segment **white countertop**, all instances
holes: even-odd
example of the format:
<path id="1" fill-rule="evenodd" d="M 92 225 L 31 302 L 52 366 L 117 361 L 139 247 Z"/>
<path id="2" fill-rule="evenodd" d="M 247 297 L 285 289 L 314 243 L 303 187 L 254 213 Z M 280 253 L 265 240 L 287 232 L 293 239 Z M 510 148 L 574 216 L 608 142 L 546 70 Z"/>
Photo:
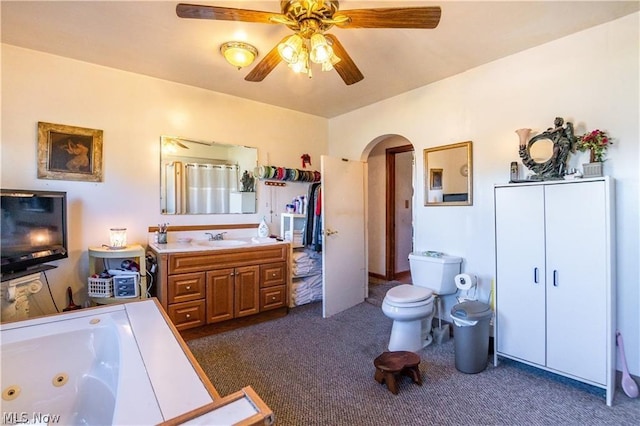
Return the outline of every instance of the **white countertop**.
<path id="1" fill-rule="evenodd" d="M 161 244 L 154 242 L 149 242 L 149 247 L 158 253 L 166 253 L 189 252 L 237 249 L 250 249 L 262 246 L 284 244 L 289 244 L 289 241 L 279 241 L 274 238 L 243 237 L 241 238 L 230 238 L 219 241 L 195 240 L 188 242 L 183 242 L 171 241 L 165 244 Z"/>

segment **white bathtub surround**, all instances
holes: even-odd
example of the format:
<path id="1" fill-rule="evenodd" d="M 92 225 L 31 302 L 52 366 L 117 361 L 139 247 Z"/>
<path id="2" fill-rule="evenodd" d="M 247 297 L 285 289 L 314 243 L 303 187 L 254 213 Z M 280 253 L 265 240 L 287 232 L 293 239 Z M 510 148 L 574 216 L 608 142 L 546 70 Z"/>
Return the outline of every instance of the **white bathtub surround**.
<path id="1" fill-rule="evenodd" d="M 155 299 L 137 302 L 87 309 L 30 320 L 17 322 L 0 326 L 2 341 L 2 405 L 4 413 L 27 413 L 30 421 L 48 415 L 61 424 L 156 424 L 213 402 L 219 396 L 180 338 L 168 324 Z"/>

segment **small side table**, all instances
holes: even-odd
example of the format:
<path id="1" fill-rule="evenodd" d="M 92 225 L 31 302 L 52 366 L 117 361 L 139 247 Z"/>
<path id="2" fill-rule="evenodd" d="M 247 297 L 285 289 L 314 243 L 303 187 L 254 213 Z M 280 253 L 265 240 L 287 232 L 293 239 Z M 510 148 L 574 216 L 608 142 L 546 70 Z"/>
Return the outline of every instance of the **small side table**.
<path id="1" fill-rule="evenodd" d="M 415 384 L 422 385 L 422 381 L 418 366 L 420 362 L 420 358 L 416 353 L 407 351 L 394 351 L 392 352 L 384 352 L 374 360 L 374 365 L 376 369 L 374 378 L 378 383 L 382 384 L 386 383 L 388 389 L 394 394 L 398 394 L 398 388 L 396 380 L 396 375 L 402 375 L 410 377 Z"/>

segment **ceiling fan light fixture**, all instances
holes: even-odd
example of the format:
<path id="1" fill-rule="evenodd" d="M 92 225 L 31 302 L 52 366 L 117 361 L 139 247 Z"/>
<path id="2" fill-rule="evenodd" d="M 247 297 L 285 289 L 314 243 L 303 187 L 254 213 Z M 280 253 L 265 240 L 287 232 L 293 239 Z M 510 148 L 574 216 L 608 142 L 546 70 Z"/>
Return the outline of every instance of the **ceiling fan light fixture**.
<path id="1" fill-rule="evenodd" d="M 230 64 L 239 69 L 250 65 L 255 59 L 258 53 L 255 47 L 247 43 L 235 41 L 227 42 L 221 45 L 220 50 L 221 53 Z"/>
<path id="2" fill-rule="evenodd" d="M 278 52 L 283 60 L 289 64 L 293 64 L 298 62 L 298 58 L 302 51 L 303 45 L 303 40 L 298 34 L 294 34 L 288 38 L 285 42 L 278 45 Z"/>
<path id="3" fill-rule="evenodd" d="M 311 36 L 310 41 L 310 58 L 314 63 L 321 64 L 325 62 L 330 59 L 332 54 L 333 54 L 333 50 L 329 44 L 324 36 L 320 33 L 316 33 Z"/>
<path id="4" fill-rule="evenodd" d="M 341 61 L 340 60 L 339 56 L 338 58 L 332 51 L 332 54 L 329 59 L 323 62 L 322 65 L 322 71 L 330 71 L 334 69 L 334 65 Z"/>
<path id="5" fill-rule="evenodd" d="M 308 60 L 309 56 L 308 51 L 304 47 L 298 56 L 297 61 L 288 65 L 296 73 L 309 73 L 310 69 L 309 68 Z"/>

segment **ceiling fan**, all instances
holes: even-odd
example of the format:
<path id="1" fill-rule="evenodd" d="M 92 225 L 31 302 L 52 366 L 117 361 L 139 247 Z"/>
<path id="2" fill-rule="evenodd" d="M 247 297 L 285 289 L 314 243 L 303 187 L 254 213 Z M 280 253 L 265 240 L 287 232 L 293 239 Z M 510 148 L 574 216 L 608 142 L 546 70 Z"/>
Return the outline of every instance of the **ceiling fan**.
<path id="1" fill-rule="evenodd" d="M 281 0 L 281 13 L 213 6 L 186 4 L 177 4 L 176 11 L 179 18 L 223 20 L 286 25 L 295 33 L 286 37 L 270 51 L 261 60 L 244 79 L 248 81 L 258 82 L 263 80 L 281 61 L 285 61 L 294 71 L 307 73 L 311 77 L 310 61 L 321 65 L 324 72 L 334 68 L 346 84 L 350 85 L 361 81 L 364 77 L 335 35 L 324 33 L 334 26 L 345 29 L 364 28 L 434 29 L 439 23 L 442 9 L 438 6 L 426 7 L 409 7 L 339 10 L 339 2 L 335 0 Z"/>

